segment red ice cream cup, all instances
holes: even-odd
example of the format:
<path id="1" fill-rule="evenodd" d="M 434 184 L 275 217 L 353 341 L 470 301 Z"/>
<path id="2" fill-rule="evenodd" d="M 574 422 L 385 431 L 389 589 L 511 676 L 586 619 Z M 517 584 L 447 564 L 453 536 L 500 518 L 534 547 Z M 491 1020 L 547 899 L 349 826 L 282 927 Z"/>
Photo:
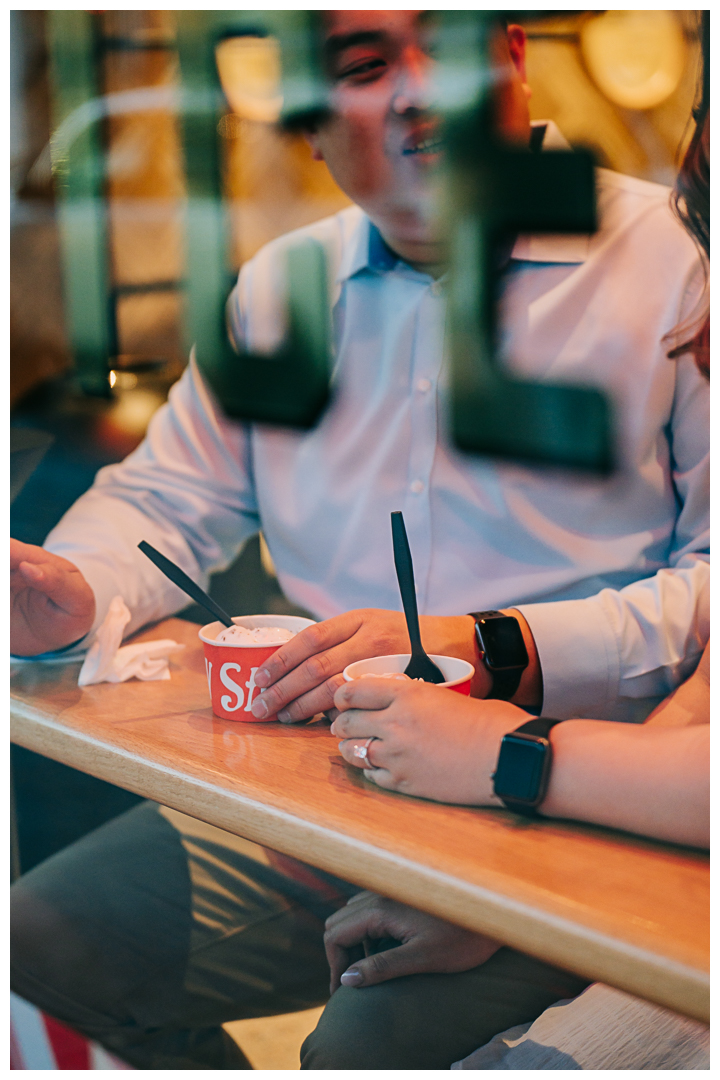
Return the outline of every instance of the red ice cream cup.
<path id="1" fill-rule="evenodd" d="M 229 720 L 254 723 L 274 721 L 276 716 L 269 716 L 260 721 L 251 712 L 252 703 L 259 690 L 255 686 L 255 674 L 259 668 L 281 645 L 247 645 L 230 642 L 216 642 L 216 636 L 225 628 L 221 622 L 216 621 L 201 628 L 198 635 L 203 642 L 205 665 L 213 712 L 218 717 Z M 234 618 L 235 624 L 251 629 L 262 627 L 275 627 L 290 630 L 297 633 L 313 624 L 312 620 L 294 616 L 272 615 L 253 615 Z"/>
<path id="2" fill-rule="evenodd" d="M 343 676 L 349 682 L 369 674 L 380 675 L 391 673 L 403 673 L 410 660 L 410 654 L 393 654 L 354 662 L 344 669 Z M 445 676 L 446 681 L 438 685 L 469 696 L 474 669 L 470 663 L 462 659 L 434 654 L 428 654 Z"/>

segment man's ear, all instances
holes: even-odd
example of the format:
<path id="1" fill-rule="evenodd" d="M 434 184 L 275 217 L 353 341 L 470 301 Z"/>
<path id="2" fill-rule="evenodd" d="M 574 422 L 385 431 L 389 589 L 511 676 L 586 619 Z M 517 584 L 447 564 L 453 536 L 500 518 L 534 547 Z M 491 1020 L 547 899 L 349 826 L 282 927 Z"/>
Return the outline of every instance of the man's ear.
<path id="1" fill-rule="evenodd" d="M 307 129 L 303 132 L 305 139 L 310 147 L 313 160 L 318 161 L 324 161 L 324 156 L 319 145 L 319 139 L 317 130 L 311 130 Z"/>
<path id="2" fill-rule="evenodd" d="M 510 24 L 507 28 L 507 38 L 509 51 L 512 62 L 519 74 L 526 94 L 528 98 L 531 96 L 531 90 L 527 83 L 526 66 L 526 35 L 524 30 L 519 24 Z"/>

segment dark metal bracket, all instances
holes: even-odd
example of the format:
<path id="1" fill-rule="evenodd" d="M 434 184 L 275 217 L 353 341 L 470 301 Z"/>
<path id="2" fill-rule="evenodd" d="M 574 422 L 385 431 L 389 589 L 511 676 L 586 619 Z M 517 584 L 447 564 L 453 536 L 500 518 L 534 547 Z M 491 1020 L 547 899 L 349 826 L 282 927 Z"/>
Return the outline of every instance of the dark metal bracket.
<path id="1" fill-rule="evenodd" d="M 582 151 L 533 153 L 500 144 L 491 123 L 493 69 L 489 54 L 489 35 L 503 11 L 446 11 L 439 13 L 437 109 L 443 118 L 446 162 L 440 196 L 448 213 L 451 241 L 448 307 L 452 433 L 458 448 L 469 452 L 606 473 L 613 467 L 612 420 L 609 403 L 599 389 L 514 378 L 498 360 L 496 312 L 501 252 L 518 232 L 591 232 L 595 227 L 594 177 L 591 157 Z M 307 428 L 317 422 L 330 397 L 331 318 L 325 250 L 311 242 L 287 253 L 287 337 L 273 355 L 234 351 L 228 342 L 224 305 L 234 283 L 228 252 L 229 227 L 223 202 L 217 119 L 227 108 L 218 77 L 214 48 L 224 37 L 273 34 L 280 42 L 282 58 L 283 124 L 287 129 L 328 114 L 329 93 L 320 56 L 319 13 L 303 11 L 178 11 L 177 43 L 182 75 L 182 127 L 187 179 L 186 244 L 186 323 L 189 343 L 196 343 L 198 362 L 226 411 L 235 418 Z M 52 166 L 59 181 L 58 213 L 61 231 L 68 321 L 81 383 L 88 393 L 107 393 L 107 361 L 116 351 L 113 292 L 109 284 L 101 136 L 102 98 L 97 85 L 97 28 L 86 12 L 49 12 L 56 126 L 78 126 L 71 138 L 55 141 Z M 549 14 L 525 11 L 520 18 Z"/>
<path id="2" fill-rule="evenodd" d="M 503 258 L 507 258 L 517 233 L 590 233 L 596 230 L 594 166 L 590 153 L 579 151 L 546 151 L 538 154 L 501 144 L 494 130 L 489 39 L 500 12 L 443 12 L 439 45 L 438 107 L 444 119 L 446 158 L 443 192 L 451 226 L 451 261 L 448 304 L 452 394 L 451 406 L 453 439 L 463 451 L 524 461 L 584 469 L 605 475 L 613 468 L 613 449 L 610 406 L 599 389 L 514 378 L 497 359 L 497 305 Z"/>

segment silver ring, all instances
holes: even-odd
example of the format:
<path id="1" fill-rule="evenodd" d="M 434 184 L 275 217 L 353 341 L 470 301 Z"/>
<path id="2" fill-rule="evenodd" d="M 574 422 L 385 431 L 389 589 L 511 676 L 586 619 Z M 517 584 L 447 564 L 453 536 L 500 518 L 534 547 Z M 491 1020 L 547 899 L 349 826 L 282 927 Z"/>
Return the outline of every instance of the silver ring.
<path id="1" fill-rule="evenodd" d="M 367 740 L 364 744 L 355 746 L 353 751 L 354 755 L 362 760 L 367 768 L 372 769 L 378 768 L 369 761 L 368 750 L 371 743 L 378 738 L 374 736 L 367 739 Z"/>

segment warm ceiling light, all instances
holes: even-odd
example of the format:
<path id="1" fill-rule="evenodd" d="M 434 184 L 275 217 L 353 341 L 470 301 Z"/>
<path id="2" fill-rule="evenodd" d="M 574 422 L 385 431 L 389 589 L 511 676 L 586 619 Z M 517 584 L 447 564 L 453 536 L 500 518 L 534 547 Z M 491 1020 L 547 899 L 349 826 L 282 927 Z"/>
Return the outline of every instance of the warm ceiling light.
<path id="1" fill-rule="evenodd" d="M 282 104 L 282 97 L 280 93 L 280 53 L 277 38 L 244 36 L 225 39 L 216 46 L 216 59 L 222 88 L 234 113 L 245 119 L 269 123 L 278 121 Z"/>
<path id="2" fill-rule="evenodd" d="M 586 20 L 581 30 L 581 50 L 588 71 L 596 85 L 609 100 L 622 107 L 641 110 L 657 107 L 677 89 L 686 63 L 686 46 L 681 27 L 675 14 L 669 10 L 610 10 Z"/>

